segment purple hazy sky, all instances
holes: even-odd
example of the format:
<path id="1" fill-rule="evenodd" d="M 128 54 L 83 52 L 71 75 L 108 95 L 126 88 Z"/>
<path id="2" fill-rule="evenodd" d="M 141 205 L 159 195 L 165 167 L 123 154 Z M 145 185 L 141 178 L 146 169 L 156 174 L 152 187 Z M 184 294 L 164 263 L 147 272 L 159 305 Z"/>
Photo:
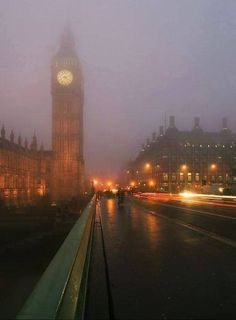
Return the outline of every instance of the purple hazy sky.
<path id="1" fill-rule="evenodd" d="M 229 127 L 236 132 L 236 0 L 42 0 L 38 1 L 26 0 L 0 0 L 0 119 L 7 129 L 7 135 L 11 129 L 23 136 L 31 137 L 35 129 L 40 142 L 41 140 L 50 149 L 51 129 L 50 61 L 58 46 L 61 33 L 65 25 L 69 22 L 74 33 L 85 79 L 85 138 L 86 166 L 92 174 L 102 171 L 115 172 L 128 160 L 135 157 L 142 142 L 163 124 L 165 111 L 167 116 L 172 114 L 176 116 L 176 124 L 178 128 L 189 129 L 193 126 L 193 116 L 200 116 L 202 127 L 211 130 L 218 130 L 221 125 L 221 119 L 224 115 L 229 118 Z"/>

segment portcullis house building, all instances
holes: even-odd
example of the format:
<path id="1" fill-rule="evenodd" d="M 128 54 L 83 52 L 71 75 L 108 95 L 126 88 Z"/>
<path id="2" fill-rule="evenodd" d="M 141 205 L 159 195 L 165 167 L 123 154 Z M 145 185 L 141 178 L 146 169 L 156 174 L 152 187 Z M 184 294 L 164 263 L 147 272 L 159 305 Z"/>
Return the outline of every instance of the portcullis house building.
<path id="1" fill-rule="evenodd" d="M 143 190 L 156 190 L 173 192 L 177 192 L 186 189 L 190 190 L 201 191 L 204 186 L 213 185 L 226 186 L 236 183 L 236 134 L 231 132 L 228 127 L 226 117 L 222 122 L 222 128 L 217 132 L 210 132 L 204 131 L 201 127 L 199 118 L 194 118 L 194 125 L 190 131 L 181 131 L 176 127 L 174 116 L 170 116 L 168 129 L 164 130 L 163 126 L 160 127 L 160 132 L 158 136 L 154 133 L 151 139 L 147 139 L 147 142 L 143 146 L 135 160 L 130 163 L 125 172 L 126 180 L 127 184 Z"/>

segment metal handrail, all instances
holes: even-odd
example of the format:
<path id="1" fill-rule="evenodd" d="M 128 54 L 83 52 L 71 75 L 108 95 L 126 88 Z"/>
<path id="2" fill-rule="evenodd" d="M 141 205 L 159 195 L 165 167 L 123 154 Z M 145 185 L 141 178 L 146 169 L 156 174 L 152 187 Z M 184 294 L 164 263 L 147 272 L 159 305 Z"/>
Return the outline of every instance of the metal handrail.
<path id="1" fill-rule="evenodd" d="M 37 284 L 18 315 L 16 319 L 74 319 L 78 312 L 79 297 L 84 295 L 83 291 L 83 285 L 82 281 L 84 273 L 86 273 L 86 262 L 87 254 L 91 246 L 91 235 L 94 221 L 96 200 L 94 196 L 74 226 Z"/>

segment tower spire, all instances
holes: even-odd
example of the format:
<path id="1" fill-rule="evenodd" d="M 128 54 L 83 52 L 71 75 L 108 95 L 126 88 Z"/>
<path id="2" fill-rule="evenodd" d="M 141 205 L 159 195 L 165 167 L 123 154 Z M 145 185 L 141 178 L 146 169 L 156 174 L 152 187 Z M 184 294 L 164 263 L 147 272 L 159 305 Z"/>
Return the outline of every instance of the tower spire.
<path id="1" fill-rule="evenodd" d="M 60 48 L 60 52 L 68 54 L 68 53 L 75 54 L 76 51 L 75 46 L 75 42 L 73 34 L 71 30 L 71 28 L 69 24 L 67 24 L 62 33 L 61 38 Z"/>

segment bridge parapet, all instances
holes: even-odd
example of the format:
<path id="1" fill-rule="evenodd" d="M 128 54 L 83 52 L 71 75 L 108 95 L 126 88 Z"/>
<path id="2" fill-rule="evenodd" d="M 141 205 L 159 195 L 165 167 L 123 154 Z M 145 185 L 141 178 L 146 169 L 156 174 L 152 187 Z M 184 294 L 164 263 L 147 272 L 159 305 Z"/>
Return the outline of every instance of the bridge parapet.
<path id="1" fill-rule="evenodd" d="M 83 317 L 84 306 L 87 276 L 91 249 L 91 241 L 96 201 L 94 196 L 93 198 L 85 209 L 51 262 L 22 308 L 16 319 L 71 319 Z"/>

